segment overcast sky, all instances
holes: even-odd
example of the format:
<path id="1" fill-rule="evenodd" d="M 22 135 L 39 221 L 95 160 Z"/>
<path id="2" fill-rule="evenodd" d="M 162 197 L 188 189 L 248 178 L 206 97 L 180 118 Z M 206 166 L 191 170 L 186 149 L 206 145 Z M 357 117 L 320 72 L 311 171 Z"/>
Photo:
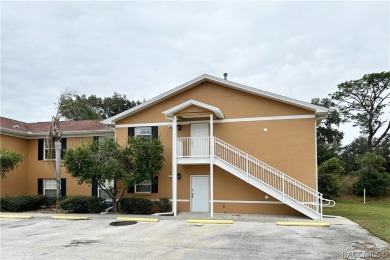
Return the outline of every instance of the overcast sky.
<path id="1" fill-rule="evenodd" d="M 1 116 L 27 122 L 50 121 L 55 112 L 55 101 L 67 87 L 81 94 L 94 94 L 101 97 L 111 96 L 115 92 L 126 94 L 129 100 L 149 99 L 205 73 L 223 78 L 224 71 L 229 74 L 228 79 L 246 85 L 308 102 L 315 97 L 323 98 L 336 90 L 339 83 L 360 78 L 365 74 L 389 70 L 390 53 L 389 55 L 390 13 L 389 1 L 329 1 L 325 2 L 309 1 L 297 2 L 293 1 L 203 2 L 140 2 L 124 1 L 108 2 L 60 1 L 1 1 Z M 347 142 L 357 135 L 357 130 L 348 129 L 345 138 Z"/>

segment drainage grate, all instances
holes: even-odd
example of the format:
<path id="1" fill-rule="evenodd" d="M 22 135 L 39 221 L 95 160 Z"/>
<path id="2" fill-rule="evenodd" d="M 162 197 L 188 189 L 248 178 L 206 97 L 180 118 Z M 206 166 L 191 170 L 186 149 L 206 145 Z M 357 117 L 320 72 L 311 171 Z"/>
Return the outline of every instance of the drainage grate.
<path id="1" fill-rule="evenodd" d="M 110 225 L 113 226 L 123 226 L 132 225 L 138 223 L 137 221 L 117 221 L 115 222 L 111 222 Z"/>

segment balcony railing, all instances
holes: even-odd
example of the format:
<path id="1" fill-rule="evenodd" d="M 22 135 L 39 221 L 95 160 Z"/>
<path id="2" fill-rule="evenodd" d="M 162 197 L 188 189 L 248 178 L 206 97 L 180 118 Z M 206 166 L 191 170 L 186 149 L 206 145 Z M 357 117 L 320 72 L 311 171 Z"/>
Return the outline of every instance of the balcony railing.
<path id="1" fill-rule="evenodd" d="M 177 157 L 209 157 L 210 155 L 210 138 L 208 137 L 183 137 L 177 139 Z"/>

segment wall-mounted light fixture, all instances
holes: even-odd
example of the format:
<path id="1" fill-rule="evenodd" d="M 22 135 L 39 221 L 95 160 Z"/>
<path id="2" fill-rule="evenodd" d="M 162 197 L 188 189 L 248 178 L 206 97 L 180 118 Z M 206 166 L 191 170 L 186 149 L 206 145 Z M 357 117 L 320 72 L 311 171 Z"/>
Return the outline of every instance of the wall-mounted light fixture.
<path id="1" fill-rule="evenodd" d="M 177 179 L 181 179 L 181 174 L 179 173 L 177 173 Z M 172 178 L 172 175 L 167 176 L 170 178 Z"/>
<path id="2" fill-rule="evenodd" d="M 181 131 L 179 130 L 181 130 L 181 125 L 179 123 L 177 126 L 177 130 Z"/>

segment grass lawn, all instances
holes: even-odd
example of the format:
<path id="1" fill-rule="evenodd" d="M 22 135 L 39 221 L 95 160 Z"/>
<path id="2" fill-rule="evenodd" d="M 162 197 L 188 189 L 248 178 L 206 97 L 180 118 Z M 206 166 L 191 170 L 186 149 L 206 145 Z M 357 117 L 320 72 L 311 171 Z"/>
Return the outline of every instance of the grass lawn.
<path id="1" fill-rule="evenodd" d="M 358 197 L 353 196 L 349 197 L 336 198 L 336 206 L 332 208 L 324 208 L 324 214 L 329 215 L 336 215 L 345 217 L 357 223 L 369 231 L 374 235 L 390 243 L 390 197 L 371 199 L 373 198 L 366 198 L 366 204 L 363 203 L 363 197 Z"/>

